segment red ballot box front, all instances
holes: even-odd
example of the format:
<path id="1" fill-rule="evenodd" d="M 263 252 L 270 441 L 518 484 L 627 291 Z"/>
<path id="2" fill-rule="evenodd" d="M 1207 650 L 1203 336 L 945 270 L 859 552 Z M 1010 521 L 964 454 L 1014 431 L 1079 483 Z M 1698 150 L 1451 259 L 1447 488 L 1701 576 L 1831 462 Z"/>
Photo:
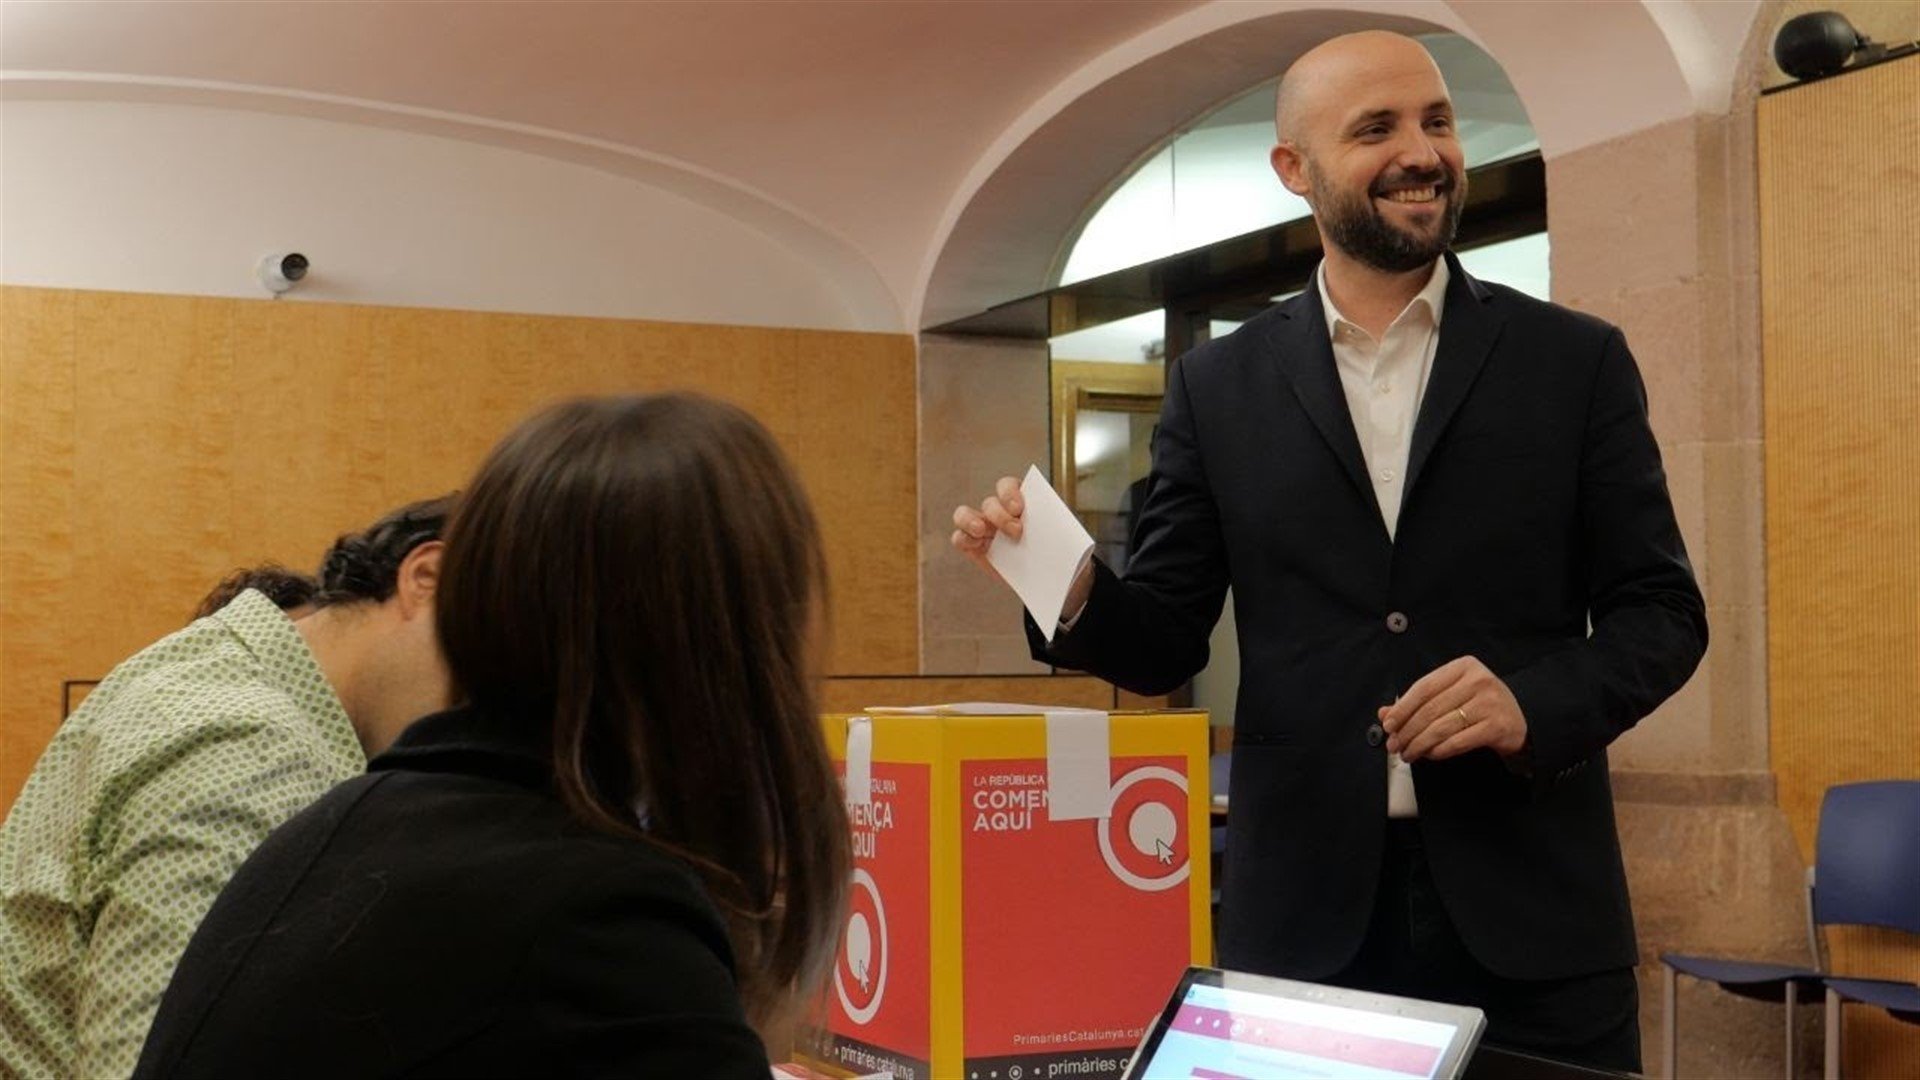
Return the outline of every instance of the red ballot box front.
<path id="1" fill-rule="evenodd" d="M 873 716 L 871 724 L 870 799 L 850 806 L 856 865 L 849 916 L 827 998 L 826 1039 L 811 1055 L 823 1064 L 854 1071 L 885 1070 L 902 1080 L 978 1076 L 983 1080 L 1116 1076 L 1184 968 L 1210 959 L 1208 856 L 1207 725 L 1203 712 L 1151 712 L 1105 716 L 1107 759 L 1094 763 L 1095 790 L 1078 792 L 1087 815 L 1058 819 L 1049 782 L 1048 723 L 1042 715 Z M 849 717 L 827 717 L 828 743 L 845 771 Z"/>

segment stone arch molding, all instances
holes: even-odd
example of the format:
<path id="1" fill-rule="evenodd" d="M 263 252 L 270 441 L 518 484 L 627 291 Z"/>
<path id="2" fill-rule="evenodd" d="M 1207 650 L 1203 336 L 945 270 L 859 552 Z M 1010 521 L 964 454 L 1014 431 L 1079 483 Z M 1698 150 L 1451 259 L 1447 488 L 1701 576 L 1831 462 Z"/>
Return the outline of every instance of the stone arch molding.
<path id="1" fill-rule="evenodd" d="M 1508 4 L 1493 0 L 1353 0 L 1335 7 L 1309 0 L 1213 0 L 1108 51 L 1062 80 L 1004 131 L 960 184 L 939 224 L 920 278 L 907 300 L 908 313 L 918 327 L 937 325 L 1050 286 L 1049 274 L 1087 211 L 1125 173 L 1182 126 L 1251 85 L 1276 75 L 1306 49 L 1330 36 L 1365 28 L 1460 33 L 1499 61 L 1519 94 L 1548 159 L 1701 111 L 1726 111 L 1744 30 L 1762 7 L 1760 0 L 1733 0 L 1709 16 L 1655 0 L 1597 4 Z"/>
<path id="2" fill-rule="evenodd" d="M 0 97 L 18 100 L 53 100 L 202 106 L 319 119 L 453 139 L 516 151 L 592 168 L 679 196 L 757 230 L 818 269 L 845 307 L 850 329 L 896 331 L 903 326 L 902 305 L 869 259 L 835 230 L 802 211 L 740 181 L 675 158 L 622 144 L 525 124 L 359 98 L 217 81 L 91 73 L 17 71 L 0 73 Z"/>

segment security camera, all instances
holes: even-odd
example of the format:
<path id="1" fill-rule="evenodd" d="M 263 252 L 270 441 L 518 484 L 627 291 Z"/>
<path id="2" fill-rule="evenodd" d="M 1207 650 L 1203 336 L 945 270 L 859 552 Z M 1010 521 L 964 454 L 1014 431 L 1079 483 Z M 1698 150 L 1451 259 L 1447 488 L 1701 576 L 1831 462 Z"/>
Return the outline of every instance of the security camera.
<path id="1" fill-rule="evenodd" d="M 301 253 L 280 253 L 263 256 L 257 267 L 257 275 L 262 285 L 277 296 L 291 289 L 306 276 L 309 268 L 309 259 Z"/>

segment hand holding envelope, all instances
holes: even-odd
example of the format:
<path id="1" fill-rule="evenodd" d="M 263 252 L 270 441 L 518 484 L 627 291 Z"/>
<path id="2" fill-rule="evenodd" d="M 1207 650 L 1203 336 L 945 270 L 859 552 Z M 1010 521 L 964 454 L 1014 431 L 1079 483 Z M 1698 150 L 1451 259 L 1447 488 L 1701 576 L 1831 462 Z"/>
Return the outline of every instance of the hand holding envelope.
<path id="1" fill-rule="evenodd" d="M 963 505 L 955 510 L 952 544 L 1012 587 L 1050 642 L 1061 619 L 1083 604 L 1091 583 L 1090 556 L 1095 542 L 1035 466 L 1031 466 L 1023 479 L 1001 478 L 995 495 L 987 497 L 978 510 Z"/>

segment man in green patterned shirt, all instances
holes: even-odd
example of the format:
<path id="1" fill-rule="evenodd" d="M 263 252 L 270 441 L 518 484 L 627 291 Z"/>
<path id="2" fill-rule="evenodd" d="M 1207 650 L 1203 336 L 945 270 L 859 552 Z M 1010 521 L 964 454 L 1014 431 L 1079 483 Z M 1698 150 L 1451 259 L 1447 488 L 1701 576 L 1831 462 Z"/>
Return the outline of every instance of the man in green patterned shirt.
<path id="1" fill-rule="evenodd" d="M 295 622 L 258 591 L 247 590 L 222 609 L 120 663 L 65 722 L 41 758 L 0 830 L 0 1076 L 125 1076 L 132 1071 L 177 960 L 225 882 L 268 833 L 338 783 L 354 776 L 414 718 L 446 706 L 447 678 L 432 629 L 432 600 L 448 499 L 413 504 L 336 543 L 321 568 L 316 610 Z"/>

